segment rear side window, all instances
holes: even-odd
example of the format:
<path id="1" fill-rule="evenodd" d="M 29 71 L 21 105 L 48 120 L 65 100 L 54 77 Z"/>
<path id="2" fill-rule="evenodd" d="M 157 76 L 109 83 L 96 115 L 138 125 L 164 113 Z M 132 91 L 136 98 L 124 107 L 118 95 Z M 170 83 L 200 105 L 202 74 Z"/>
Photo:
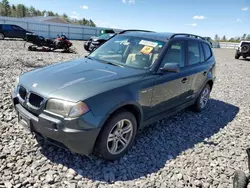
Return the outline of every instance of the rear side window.
<path id="1" fill-rule="evenodd" d="M 12 30 L 12 29 L 10 25 L 2 25 L 2 30 L 7 31 Z"/>
<path id="2" fill-rule="evenodd" d="M 205 61 L 209 59 L 212 55 L 211 49 L 208 44 L 204 43 L 202 43 L 203 49 L 204 51 Z"/>
<path id="3" fill-rule="evenodd" d="M 199 43 L 198 41 L 190 40 L 188 42 L 188 64 L 191 65 L 200 63 L 200 55 L 201 57 L 200 52 Z"/>
<path id="4" fill-rule="evenodd" d="M 12 28 L 13 29 L 19 31 L 24 31 L 24 29 L 18 26 L 13 25 Z"/>

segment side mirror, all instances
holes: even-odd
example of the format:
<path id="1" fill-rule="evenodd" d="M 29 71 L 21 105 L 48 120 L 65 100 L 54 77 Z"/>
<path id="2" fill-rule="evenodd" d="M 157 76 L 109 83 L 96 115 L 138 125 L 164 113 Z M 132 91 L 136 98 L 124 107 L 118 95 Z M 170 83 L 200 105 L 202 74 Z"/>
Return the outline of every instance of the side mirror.
<path id="1" fill-rule="evenodd" d="M 180 71 L 180 67 L 179 63 L 166 63 L 163 68 L 161 68 L 162 71 L 167 72 L 173 72 L 178 73 Z"/>

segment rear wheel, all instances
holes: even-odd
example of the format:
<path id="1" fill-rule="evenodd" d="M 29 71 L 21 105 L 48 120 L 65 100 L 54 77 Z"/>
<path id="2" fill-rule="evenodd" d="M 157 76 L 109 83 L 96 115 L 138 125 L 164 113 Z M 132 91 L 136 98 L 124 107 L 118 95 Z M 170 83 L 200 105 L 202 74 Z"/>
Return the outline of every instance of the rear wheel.
<path id="1" fill-rule="evenodd" d="M 137 130 L 137 123 L 135 117 L 132 113 L 126 111 L 122 111 L 113 115 L 105 124 L 98 138 L 95 146 L 96 154 L 102 157 L 103 159 L 112 161 L 117 159 L 123 156 L 132 146 Z"/>
<path id="2" fill-rule="evenodd" d="M 233 184 L 233 188 L 247 188 L 248 180 L 244 172 L 239 170 L 238 170 L 236 171 L 235 171 L 234 175 Z"/>
<path id="3" fill-rule="evenodd" d="M 191 107 L 193 107 L 192 109 L 197 112 L 201 112 L 206 107 L 210 97 L 211 88 L 208 83 L 202 90 L 200 93 L 200 94 L 194 105 Z"/>
<path id="4" fill-rule="evenodd" d="M 4 40 L 5 37 L 3 33 L 0 33 L 0 40 Z"/>

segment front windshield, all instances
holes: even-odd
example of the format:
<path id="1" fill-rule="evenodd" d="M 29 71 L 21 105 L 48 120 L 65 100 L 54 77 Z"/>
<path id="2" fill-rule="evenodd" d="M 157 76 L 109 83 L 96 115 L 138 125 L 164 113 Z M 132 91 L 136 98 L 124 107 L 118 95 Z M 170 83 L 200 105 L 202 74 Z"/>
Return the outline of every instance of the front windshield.
<path id="1" fill-rule="evenodd" d="M 105 43 L 89 55 L 89 57 L 102 61 L 131 67 L 143 69 L 147 69 L 153 65 L 165 43 L 166 42 L 159 41 L 152 39 L 147 39 L 139 37 L 128 36 L 124 35 L 117 35 Z"/>

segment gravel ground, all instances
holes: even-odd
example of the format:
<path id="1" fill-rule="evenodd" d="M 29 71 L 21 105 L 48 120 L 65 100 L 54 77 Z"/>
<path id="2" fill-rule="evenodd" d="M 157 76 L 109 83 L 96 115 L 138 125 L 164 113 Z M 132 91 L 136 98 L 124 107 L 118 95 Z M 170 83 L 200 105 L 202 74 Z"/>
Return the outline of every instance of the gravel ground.
<path id="1" fill-rule="evenodd" d="M 217 62 L 217 79 L 208 108 L 202 113 L 194 113 L 189 110 L 185 110 L 167 119 L 162 120 L 151 125 L 140 132 L 132 149 L 126 156 L 115 162 L 107 162 L 93 157 L 87 158 L 56 147 L 41 140 L 36 140 L 33 136 L 18 125 L 16 115 L 11 104 L 10 91 L 16 76 L 23 72 L 60 61 L 65 61 L 82 56 L 87 53 L 82 49 L 83 42 L 75 41 L 74 44 L 80 54 L 45 53 L 39 52 L 27 52 L 23 47 L 24 41 L 6 40 L 0 42 L 0 146 L 0 187 L 68 187 L 72 188 L 81 187 L 129 187 L 202 187 L 206 188 L 211 187 L 225 188 L 232 187 L 232 179 L 234 170 L 239 169 L 247 171 L 247 158 L 245 149 L 250 146 L 250 60 L 234 60 L 234 50 L 224 49 L 214 49 Z"/>

